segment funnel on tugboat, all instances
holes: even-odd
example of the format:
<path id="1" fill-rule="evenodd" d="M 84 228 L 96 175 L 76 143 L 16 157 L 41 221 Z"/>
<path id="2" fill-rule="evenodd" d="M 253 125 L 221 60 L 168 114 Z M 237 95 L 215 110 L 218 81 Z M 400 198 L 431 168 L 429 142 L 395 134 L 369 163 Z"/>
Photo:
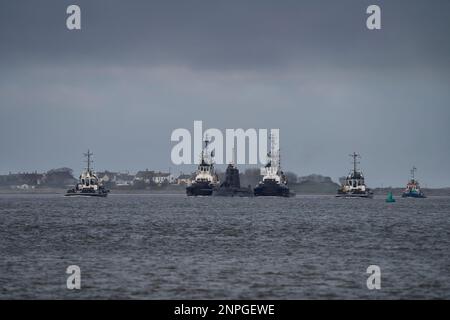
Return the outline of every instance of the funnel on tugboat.
<path id="1" fill-rule="evenodd" d="M 88 152 L 84 154 L 87 159 L 87 166 L 85 170 L 81 174 L 77 183 L 74 188 L 70 189 L 66 192 L 65 196 L 80 196 L 101 197 L 105 197 L 109 194 L 109 190 L 105 189 L 102 184 L 100 180 L 96 175 L 92 167 L 92 163 L 91 156 L 93 155 L 88 149 Z"/>
<path id="2" fill-rule="evenodd" d="M 357 168 L 357 164 L 359 163 L 357 159 L 360 158 L 360 155 L 354 152 L 354 153 L 350 155 L 353 159 L 353 169 L 348 175 L 345 179 L 340 188 L 336 197 L 345 198 L 373 198 L 373 192 L 367 187 L 365 183 L 365 179 L 362 171 Z"/>

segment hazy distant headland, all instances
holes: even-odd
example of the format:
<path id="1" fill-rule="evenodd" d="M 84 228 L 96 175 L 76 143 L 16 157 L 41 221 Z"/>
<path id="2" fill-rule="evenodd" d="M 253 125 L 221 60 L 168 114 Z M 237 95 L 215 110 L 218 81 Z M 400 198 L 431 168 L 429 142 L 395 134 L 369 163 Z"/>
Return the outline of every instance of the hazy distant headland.
<path id="1" fill-rule="evenodd" d="M 117 193 L 184 193 L 186 187 L 194 177 L 196 173 L 182 173 L 176 174 L 146 169 L 133 174 L 128 172 L 101 171 L 96 173 L 103 183 L 105 187 Z M 0 193 L 62 193 L 76 184 L 77 180 L 71 168 L 63 168 L 53 169 L 43 173 L 33 172 L 23 172 L 0 175 Z M 285 172 L 291 190 L 299 194 L 335 194 L 340 185 L 329 177 L 318 174 L 313 174 L 305 176 L 299 176 L 292 172 Z M 261 179 L 259 168 L 249 168 L 240 174 L 241 186 L 245 187 L 249 186 L 254 187 Z M 396 188 L 373 188 L 375 194 L 387 194 L 390 190 L 396 195 L 401 195 L 403 187 Z M 450 195 L 450 188 L 443 188 L 439 189 L 423 189 L 427 195 Z M 224 181 L 224 172 L 218 171 L 219 179 Z"/>

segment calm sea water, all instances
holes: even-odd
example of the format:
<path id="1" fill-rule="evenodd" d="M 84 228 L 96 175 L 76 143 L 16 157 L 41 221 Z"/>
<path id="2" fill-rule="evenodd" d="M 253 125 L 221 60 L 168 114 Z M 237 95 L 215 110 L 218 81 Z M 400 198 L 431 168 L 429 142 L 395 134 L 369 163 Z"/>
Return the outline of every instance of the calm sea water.
<path id="1" fill-rule="evenodd" d="M 65 198 L 59 195 L 0 195 L 0 298 L 63 298 L 207 299 L 292 299 L 343 298 L 450 298 L 450 197 L 432 197 L 425 199 L 397 199 L 397 203 L 388 204 L 382 199 L 336 199 L 330 196 L 299 196 L 287 199 L 271 198 L 188 198 L 183 195 L 111 195 L 107 198 Z M 74 264 L 81 268 L 81 290 L 67 290 L 65 268 Z M 374 264 L 381 267 L 381 290 L 368 290 L 366 268 Z"/>

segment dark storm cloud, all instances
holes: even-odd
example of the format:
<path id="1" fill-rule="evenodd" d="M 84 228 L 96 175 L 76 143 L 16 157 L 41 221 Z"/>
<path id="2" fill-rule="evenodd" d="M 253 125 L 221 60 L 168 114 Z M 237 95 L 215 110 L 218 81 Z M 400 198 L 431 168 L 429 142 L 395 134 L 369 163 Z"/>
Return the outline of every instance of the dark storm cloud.
<path id="1" fill-rule="evenodd" d="M 346 173 L 348 166 L 347 154 L 357 150 L 364 155 L 362 163 L 371 185 L 404 184 L 410 166 L 416 165 L 429 185 L 450 185 L 449 119 L 450 83 L 450 1 L 324 1 L 274 0 L 194 1 L 55 1 L 1 1 L 0 6 L 0 146 L 2 153 L 0 171 L 45 169 L 66 165 L 78 169 L 81 165 L 80 154 L 88 147 L 94 148 L 100 168 L 135 170 L 145 168 L 167 169 L 170 164 L 170 132 L 177 127 L 191 128 L 193 120 L 204 120 L 206 127 L 231 128 L 280 128 L 285 167 L 303 174 L 317 172 L 337 177 Z M 367 31 L 365 10 L 369 4 L 379 4 L 382 9 L 382 31 Z M 67 5 L 79 4 L 82 11 L 82 31 L 68 31 L 65 26 Z"/>
<path id="2" fill-rule="evenodd" d="M 282 65 L 320 63 L 338 63 L 348 66 L 397 66 L 413 64 L 426 57 L 430 65 L 449 66 L 449 44 L 447 40 L 450 23 L 448 18 L 450 7 L 449 1 L 375 1 L 383 8 L 383 27 L 390 31 L 368 33 L 365 27 L 365 8 L 374 1 L 299 1 L 295 0 L 273 1 L 240 0 L 224 1 L 189 0 L 185 1 L 76 1 L 82 9 L 82 32 L 68 32 L 65 28 L 65 9 L 72 1 L 41 1 L 37 4 L 31 1 L 3 1 L 0 16 L 2 44 L 2 63 L 62 62 L 80 64 L 117 63 L 118 59 L 123 64 L 177 64 L 188 65 L 194 68 L 268 68 Z"/>

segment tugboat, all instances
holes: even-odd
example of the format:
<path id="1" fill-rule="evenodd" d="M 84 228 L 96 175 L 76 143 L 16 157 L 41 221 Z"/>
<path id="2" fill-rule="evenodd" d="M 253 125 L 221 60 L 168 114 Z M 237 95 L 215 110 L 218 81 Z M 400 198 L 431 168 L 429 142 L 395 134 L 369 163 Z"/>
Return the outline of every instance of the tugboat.
<path id="1" fill-rule="evenodd" d="M 200 162 L 194 179 L 191 184 L 192 185 L 187 186 L 186 191 L 187 196 L 211 196 L 219 181 L 218 177 L 215 171 L 214 166 L 213 158 L 214 156 L 213 152 L 208 153 L 208 147 L 209 141 L 207 137 L 204 142 L 204 148 L 202 149 Z"/>
<path id="2" fill-rule="evenodd" d="M 366 187 L 363 173 L 357 167 L 358 162 L 357 160 L 361 155 L 354 153 L 350 155 L 353 159 L 353 169 L 346 178 L 341 187 L 338 191 L 336 197 L 345 198 L 373 198 L 373 193 L 370 189 Z"/>
<path id="3" fill-rule="evenodd" d="M 213 191 L 213 196 L 242 197 L 249 197 L 253 196 L 253 193 L 251 187 L 245 188 L 241 188 L 240 184 L 240 180 L 239 171 L 235 165 L 234 166 L 234 159 L 227 167 L 225 174 L 225 180 L 218 188 Z M 234 156 L 234 151 L 233 154 Z"/>
<path id="4" fill-rule="evenodd" d="M 275 144 L 275 140 L 272 134 L 271 139 L 271 151 L 267 154 L 268 158 L 267 164 L 261 169 L 262 180 L 254 189 L 254 196 L 269 196 L 290 197 L 296 195 L 292 193 L 287 185 L 287 179 L 282 170 L 281 169 L 281 164 L 279 154 L 279 150 Z"/>
<path id="5" fill-rule="evenodd" d="M 412 198 L 426 198 L 425 194 L 421 191 L 420 186 L 418 180 L 415 179 L 415 173 L 417 170 L 416 166 L 411 169 L 411 178 L 407 185 L 405 190 L 402 195 L 403 198 L 411 197 Z"/>
<path id="6" fill-rule="evenodd" d="M 70 189 L 66 192 L 65 196 L 81 196 L 102 197 L 106 197 L 110 191 L 105 189 L 93 170 L 91 165 L 92 163 L 91 156 L 93 155 L 88 149 L 88 152 L 84 154 L 87 158 L 87 167 L 81 174 L 78 182 L 74 189 Z"/>

